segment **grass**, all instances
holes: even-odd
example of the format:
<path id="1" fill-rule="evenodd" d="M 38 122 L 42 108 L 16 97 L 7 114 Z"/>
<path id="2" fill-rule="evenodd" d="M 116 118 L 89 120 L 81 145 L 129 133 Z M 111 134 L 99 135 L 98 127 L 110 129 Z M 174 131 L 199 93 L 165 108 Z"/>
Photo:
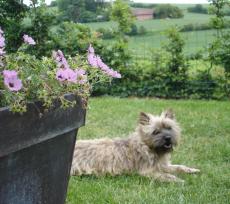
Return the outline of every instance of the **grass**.
<path id="1" fill-rule="evenodd" d="M 162 44 L 167 40 L 163 32 L 169 28 L 173 26 L 177 26 L 181 27 L 188 24 L 205 24 L 209 23 L 211 17 L 213 17 L 212 15 L 193 13 L 189 13 L 184 10 L 184 18 L 176 19 L 156 19 L 141 21 L 136 21 L 136 24 L 138 27 L 142 25 L 150 32 L 145 35 L 133 36 L 129 38 L 129 48 L 133 54 L 139 57 L 145 58 L 149 56 L 149 50 L 153 48 L 160 48 Z M 206 30 L 202 31 L 198 31 L 186 32 L 181 33 L 182 37 L 184 38 L 186 43 L 185 48 L 185 53 L 190 54 L 195 53 L 207 47 L 209 43 L 213 41 L 216 31 L 212 30 Z M 95 23 L 87 23 L 87 25 L 93 29 L 104 28 L 114 28 L 118 25 L 114 22 L 99 22 Z M 114 41 L 114 39 L 109 40 L 103 41 L 107 44 Z M 230 19 L 229 17 L 226 18 Z"/>
<path id="2" fill-rule="evenodd" d="M 230 202 L 230 183 L 229 179 L 230 157 L 230 134 L 230 102 L 204 101 L 180 100 L 135 99 L 137 98 L 122 99 L 106 97 L 100 98 L 93 98 L 90 103 L 91 107 L 87 113 L 87 117 L 86 126 L 80 129 L 78 139 L 96 138 L 108 136 L 109 137 L 123 137 L 134 130 L 139 112 L 144 111 L 158 114 L 164 109 L 170 107 L 174 109 L 178 120 L 183 130 L 181 145 L 175 151 L 173 155 L 173 163 L 185 164 L 192 167 L 196 167 L 201 169 L 200 175 L 178 175 L 185 180 L 185 184 L 161 183 L 135 175 L 126 175 L 114 177 L 96 177 L 92 176 L 72 177 L 69 184 L 67 203 L 72 204 L 170 204 L 186 203 L 193 204 L 225 204 Z"/>
<path id="3" fill-rule="evenodd" d="M 129 47 L 132 52 L 139 56 L 144 56 L 145 58 L 148 54 L 150 49 L 159 49 L 165 42 L 166 44 L 167 39 L 164 33 L 158 33 L 158 34 L 133 37 L 130 38 Z M 202 49 L 207 47 L 210 42 L 214 39 L 214 35 L 216 31 L 212 30 L 209 30 L 205 31 L 201 31 L 187 32 L 181 33 L 182 36 L 185 41 L 185 54 L 188 54 L 195 53 Z"/>
<path id="4" fill-rule="evenodd" d="M 148 30 L 150 31 L 159 32 L 164 30 L 174 25 L 181 26 L 189 24 L 197 24 L 208 23 L 210 19 L 211 15 L 201 14 L 184 12 L 184 18 L 174 19 L 154 19 L 141 21 L 141 20 L 135 22 L 135 23 L 138 27 L 142 25 L 143 26 Z M 114 28 L 118 25 L 114 22 L 110 21 L 108 22 L 103 22 L 87 23 L 88 26 L 95 30 L 99 28 Z"/>

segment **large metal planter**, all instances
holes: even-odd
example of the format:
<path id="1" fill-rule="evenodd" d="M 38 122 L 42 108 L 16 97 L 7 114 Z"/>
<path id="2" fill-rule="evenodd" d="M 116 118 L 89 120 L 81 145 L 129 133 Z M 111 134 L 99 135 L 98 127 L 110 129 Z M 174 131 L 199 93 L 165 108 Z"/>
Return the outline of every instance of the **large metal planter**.
<path id="1" fill-rule="evenodd" d="M 65 203 L 66 194 L 74 147 L 78 128 L 85 124 L 85 109 L 82 108 L 81 99 L 72 95 L 68 95 L 69 100 L 77 100 L 77 106 L 63 110 L 57 103 L 53 109 L 48 112 L 44 113 L 42 117 L 38 114 L 42 107 L 39 103 L 35 104 L 30 104 L 27 112 L 22 115 L 12 113 L 6 108 L 0 108 L 0 204 L 61 204 Z"/>

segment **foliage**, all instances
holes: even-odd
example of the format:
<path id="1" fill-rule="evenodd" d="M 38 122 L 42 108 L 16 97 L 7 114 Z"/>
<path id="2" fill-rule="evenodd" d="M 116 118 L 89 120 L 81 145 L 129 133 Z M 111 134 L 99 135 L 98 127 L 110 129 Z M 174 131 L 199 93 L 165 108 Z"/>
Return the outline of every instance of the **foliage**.
<path id="1" fill-rule="evenodd" d="M 100 33 L 101 38 L 104 39 L 110 39 L 115 38 L 116 34 L 116 30 L 115 30 L 111 28 L 105 29 L 107 28 L 99 28 L 96 30 L 99 34 Z"/>
<path id="2" fill-rule="evenodd" d="M 108 95 L 124 97 L 134 96 L 139 97 L 146 97 L 169 98 L 177 98 L 184 99 L 182 98 L 199 99 L 216 99 L 218 100 L 229 99 L 230 95 L 230 81 L 227 77 L 223 76 L 218 76 L 214 77 L 207 70 L 201 71 L 192 77 L 187 78 L 186 81 L 178 81 L 177 77 L 170 75 L 167 70 L 167 64 L 168 58 L 167 53 L 156 51 L 160 54 L 155 58 L 159 58 L 157 62 L 144 61 L 142 60 L 134 62 L 127 67 L 122 71 L 123 77 L 119 80 L 114 80 L 110 86 L 105 86 L 95 87 L 93 95 Z M 172 81 L 177 82 L 177 86 L 173 91 L 172 88 L 173 87 Z"/>
<path id="3" fill-rule="evenodd" d="M 163 4 L 156 6 L 154 13 L 154 17 L 157 18 L 161 18 L 159 19 L 166 18 L 182 18 L 184 16 L 183 11 L 179 8 L 175 6 L 168 4 Z"/>
<path id="4" fill-rule="evenodd" d="M 36 4 L 33 5 L 28 14 L 28 16 L 30 20 L 28 24 L 24 26 L 23 31 L 34 37 L 35 41 L 37 42 L 36 47 L 36 49 L 29 49 L 28 51 L 32 54 L 38 56 L 36 57 L 48 56 L 54 48 L 54 44 L 50 31 L 51 28 L 58 23 L 57 20 L 57 15 L 55 10 L 48 10 L 46 4 L 40 2 L 40 5 Z"/>
<path id="5" fill-rule="evenodd" d="M 225 69 L 226 73 L 230 73 L 230 38 L 230 34 L 229 33 L 226 33 L 222 34 L 221 38 L 217 38 L 210 44 L 208 49 L 209 53 L 209 57 L 208 58 L 212 64 L 213 63 L 219 65 L 223 65 L 223 66 Z"/>
<path id="6" fill-rule="evenodd" d="M 100 21 L 104 20 L 108 20 L 108 13 L 107 15 L 108 10 L 105 9 L 105 5 L 104 1 L 86 0 L 57 0 L 57 4 L 59 9 L 62 13 L 62 19 L 65 20 L 76 22 L 80 22 L 82 23 Z M 98 16 L 103 16 L 99 19 Z"/>
<path id="7" fill-rule="evenodd" d="M 156 6 L 156 4 L 141 3 L 139 3 L 131 2 L 130 6 L 136 8 L 152 8 Z"/>
<path id="8" fill-rule="evenodd" d="M 194 13 L 197 13 L 208 14 L 208 9 L 203 7 L 201 4 L 198 4 L 193 7 L 188 7 L 187 11 L 188 9 L 188 12 Z"/>
<path id="9" fill-rule="evenodd" d="M 215 40 L 209 45 L 209 49 L 208 50 L 209 54 L 208 58 L 210 61 L 212 67 L 212 64 L 218 64 L 223 65 L 227 74 L 227 77 L 230 72 L 230 57 L 229 59 L 230 51 L 230 34 L 222 30 L 224 27 L 226 21 L 224 17 L 224 14 L 223 9 L 226 7 L 224 6 L 229 4 L 229 2 L 225 0 L 213 0 L 212 3 L 213 10 L 216 16 L 211 19 L 212 26 L 217 30 L 217 34 Z"/>
<path id="10" fill-rule="evenodd" d="M 167 39 L 168 37 L 168 42 L 164 47 L 164 48 L 169 55 L 169 59 L 167 64 L 168 72 L 167 76 L 170 89 L 171 89 L 172 94 L 176 94 L 181 91 L 182 87 L 186 85 L 187 77 L 187 73 L 188 65 L 186 60 L 184 56 L 183 50 L 184 48 L 185 42 L 182 38 L 177 28 L 170 28 L 166 33 Z"/>
<path id="11" fill-rule="evenodd" d="M 8 43 L 6 49 L 9 52 L 16 51 L 19 46 L 20 46 L 21 42 L 21 37 L 23 33 L 21 23 L 26 14 L 26 12 L 28 8 L 19 0 L 0 0 L 0 24 L 2 28 L 6 31 L 6 36 L 5 36 Z"/>
<path id="12" fill-rule="evenodd" d="M 131 57 L 128 49 L 128 45 L 125 39 L 119 39 L 111 43 L 106 46 L 105 46 L 102 44 L 98 44 L 98 54 L 99 52 L 102 57 L 103 55 L 102 59 L 111 66 L 114 67 L 115 67 L 122 72 L 126 69 L 126 65 L 128 64 Z"/>
<path id="13" fill-rule="evenodd" d="M 122 0 L 116 0 L 113 4 L 111 12 L 111 20 L 113 20 L 117 22 L 118 24 L 118 28 L 120 33 L 123 34 L 131 31 L 131 26 L 133 25 L 134 19 L 134 18 L 131 12 L 130 8 L 128 4 Z"/>
<path id="14" fill-rule="evenodd" d="M 111 28 L 105 29 L 107 28 L 97 28 L 99 29 L 95 30 L 101 34 L 101 38 L 104 39 L 109 39 L 116 38 L 118 34 L 118 33 L 115 29 Z M 148 32 L 146 28 L 143 26 L 142 25 L 138 27 L 136 24 L 132 24 L 131 29 L 131 31 L 127 33 L 126 34 L 126 35 L 133 36 L 140 35 L 144 35 Z"/>
<path id="15" fill-rule="evenodd" d="M 185 32 L 195 31 L 204 30 L 209 30 L 214 28 L 209 24 L 205 23 L 207 24 L 187 24 L 183 26 L 180 30 L 180 31 Z"/>
<path id="16" fill-rule="evenodd" d="M 77 54 L 76 53 L 80 54 L 84 54 L 87 49 L 87 48 L 90 43 L 94 45 L 95 47 L 99 43 L 97 39 L 97 33 L 92 31 L 90 28 L 85 25 L 78 23 L 68 22 L 64 22 L 60 24 L 59 25 L 59 26 L 51 32 L 51 35 L 55 49 L 61 49 L 65 53 L 72 56 Z"/>
<path id="17" fill-rule="evenodd" d="M 148 97 L 171 98 L 185 98 L 208 99 L 212 98 L 217 99 L 225 99 L 230 97 L 230 80 L 225 76 L 213 77 L 207 69 L 191 77 L 188 73 L 189 64 L 183 53 L 184 41 L 181 37 L 177 29 L 173 28 L 166 33 L 168 37 L 168 42 L 165 44 L 164 49 L 158 50 L 153 50 L 151 55 L 153 59 L 149 60 L 144 60 L 130 61 L 122 71 L 123 76 L 121 80 L 118 81 L 114 80 L 110 86 L 97 86 L 93 94 L 98 95 L 109 94 L 109 95 L 125 97 L 132 96 L 143 97 L 150 96 Z"/>
<path id="18" fill-rule="evenodd" d="M 209 0 L 211 3 L 211 9 L 210 9 L 213 14 L 215 14 L 215 17 L 212 18 L 211 21 L 212 26 L 219 31 L 224 28 L 224 21 L 225 21 L 224 17 L 225 15 L 224 10 L 225 6 L 229 4 L 229 1 L 227 0 Z"/>
<path id="19" fill-rule="evenodd" d="M 88 98 L 92 88 L 96 83 L 100 82 L 110 81 L 111 77 L 109 77 L 107 73 L 99 69 L 90 67 L 85 55 L 77 55 L 73 57 L 68 56 L 68 62 L 61 51 L 55 52 L 53 54 L 53 58 L 43 57 L 40 59 L 26 53 L 27 48 L 33 46 L 37 43 L 29 36 L 24 36 L 24 43 L 16 53 L 5 55 L 4 50 L 3 43 L 0 44 L 1 53 L 0 54 L 0 107 L 9 106 L 12 111 L 22 113 L 26 111 L 28 102 L 41 101 L 46 109 L 51 108 L 55 100 L 59 100 L 61 103 L 63 108 L 73 105 L 73 102 L 67 101 L 65 98 L 65 94 L 72 93 L 81 96 L 85 101 Z M 4 38 L 2 30 L 0 30 L 0 41 L 3 42 Z"/>

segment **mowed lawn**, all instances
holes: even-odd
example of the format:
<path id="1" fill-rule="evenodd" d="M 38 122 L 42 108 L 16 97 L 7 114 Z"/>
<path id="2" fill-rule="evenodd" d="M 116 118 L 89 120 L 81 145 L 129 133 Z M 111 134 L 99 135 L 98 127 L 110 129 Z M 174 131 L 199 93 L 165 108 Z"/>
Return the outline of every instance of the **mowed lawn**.
<path id="1" fill-rule="evenodd" d="M 174 109 L 178 121 L 183 129 L 181 145 L 175 149 L 172 159 L 173 163 L 184 164 L 201 169 L 201 173 L 197 175 L 179 175 L 179 177 L 185 180 L 185 184 L 169 183 L 160 183 L 148 178 L 144 178 L 137 175 L 127 175 L 112 177 L 98 177 L 92 176 L 72 177 L 69 184 L 67 203 L 70 204 L 181 204 L 187 203 L 202 204 L 225 204 L 230 203 L 230 106 L 230 102 L 178 100 L 137 99 L 135 98 L 123 99 L 108 97 L 94 98 L 90 100 L 90 108 L 87 112 L 86 126 L 80 129 L 78 139 L 84 139 L 106 137 L 124 137 L 134 130 L 137 123 L 137 119 L 140 111 L 143 111 L 158 114 L 163 110 L 170 107 Z"/>

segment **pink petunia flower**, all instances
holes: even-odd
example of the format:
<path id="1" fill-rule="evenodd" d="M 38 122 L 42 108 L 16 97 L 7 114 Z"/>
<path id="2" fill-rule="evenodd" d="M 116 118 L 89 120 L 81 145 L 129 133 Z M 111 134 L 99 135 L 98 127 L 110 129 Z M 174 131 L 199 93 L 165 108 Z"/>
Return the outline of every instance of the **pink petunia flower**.
<path id="1" fill-rule="evenodd" d="M 121 74 L 119 72 L 115 71 L 113 71 L 112 77 L 115 78 L 121 78 Z"/>
<path id="2" fill-rule="evenodd" d="M 33 38 L 25 34 L 23 37 L 25 43 L 31 45 L 35 45 L 36 44 Z"/>
<path id="3" fill-rule="evenodd" d="M 22 87 L 22 82 L 19 78 L 18 80 L 17 72 L 13 70 L 4 70 L 3 73 L 4 79 L 4 83 L 6 87 L 12 91 L 19 91 Z"/>
<path id="4" fill-rule="evenodd" d="M 56 51 L 58 52 L 54 51 L 52 55 L 55 60 L 57 64 L 58 68 L 68 69 L 70 68 L 68 63 L 65 57 L 64 56 L 64 55 L 61 50 Z"/>
<path id="5" fill-rule="evenodd" d="M 59 68 L 56 73 L 56 78 L 60 81 L 67 81 L 76 83 L 77 79 L 77 73 L 73 71 L 73 70 L 69 68 L 65 69 Z"/>
<path id="6" fill-rule="evenodd" d="M 3 36 L 2 37 L 0 33 L 0 48 L 6 47 L 5 46 L 5 38 Z"/>
<path id="7" fill-rule="evenodd" d="M 88 53 L 94 54 L 94 49 L 90 43 L 90 45 L 88 49 Z"/>
<path id="8" fill-rule="evenodd" d="M 97 59 L 95 55 L 91 53 L 89 53 L 87 57 L 88 61 L 89 64 L 93 67 L 99 68 L 98 67 Z"/>
<path id="9" fill-rule="evenodd" d="M 99 68 L 109 76 L 115 78 L 121 78 L 121 74 L 119 72 L 115 71 L 109 67 L 109 66 L 104 63 L 100 57 L 100 56 L 96 55 L 98 56 L 95 55 L 94 50 L 91 44 L 90 45 L 88 49 L 88 53 L 87 58 L 88 58 L 88 62 L 92 67 L 96 67 Z"/>

